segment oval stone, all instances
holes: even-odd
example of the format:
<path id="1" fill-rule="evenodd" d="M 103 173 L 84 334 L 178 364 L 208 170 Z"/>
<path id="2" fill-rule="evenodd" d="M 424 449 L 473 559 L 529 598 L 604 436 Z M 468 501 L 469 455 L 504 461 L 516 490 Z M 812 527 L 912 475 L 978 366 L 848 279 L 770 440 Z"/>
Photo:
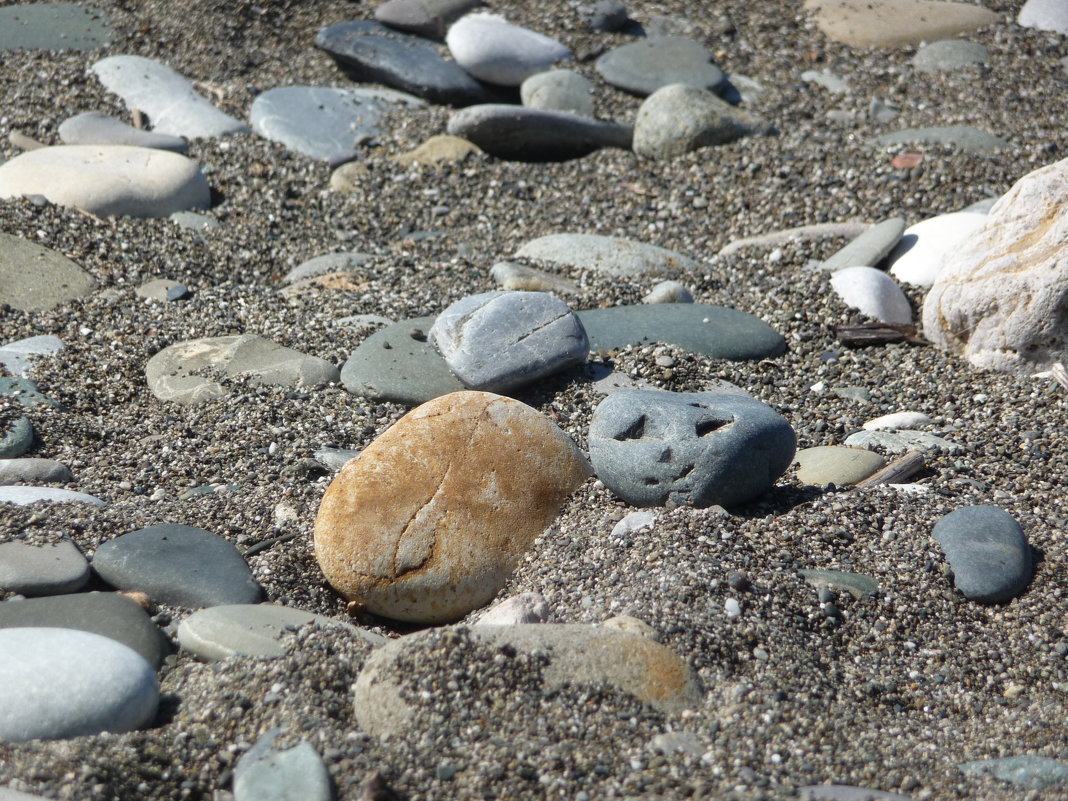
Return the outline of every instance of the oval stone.
<path id="1" fill-rule="evenodd" d="M 932 535 L 942 548 L 953 571 L 955 587 L 970 600 L 986 603 L 998 603 L 1007 601 L 1023 593 L 1032 576 L 1032 560 L 1031 549 L 1019 524 L 1010 514 L 996 507 L 980 505 L 959 509 L 942 518 L 935 526 Z"/>
<path id="2" fill-rule="evenodd" d="M 347 599 L 364 603 L 370 612 L 395 619 L 429 623 L 454 620 L 491 600 L 511 574 L 519 558 L 552 521 L 563 501 L 590 475 L 587 462 L 572 440 L 546 417 L 521 402 L 489 393 L 457 392 L 435 399 L 408 413 L 343 467 L 322 498 L 314 533 L 316 557 L 330 583 Z"/>
<path id="3" fill-rule="evenodd" d="M 446 42 L 457 63 L 473 76 L 488 83 L 519 87 L 527 77 L 544 71 L 556 62 L 570 57 L 570 51 L 558 41 L 540 33 L 508 23 L 500 16 L 482 13 L 472 13 L 464 16 L 451 26 L 446 36 Z"/>

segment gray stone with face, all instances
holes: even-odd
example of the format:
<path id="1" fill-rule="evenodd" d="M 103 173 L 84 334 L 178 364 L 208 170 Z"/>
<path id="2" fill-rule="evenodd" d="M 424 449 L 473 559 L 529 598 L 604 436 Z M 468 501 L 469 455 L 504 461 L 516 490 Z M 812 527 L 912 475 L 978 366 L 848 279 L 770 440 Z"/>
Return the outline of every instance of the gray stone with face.
<path id="1" fill-rule="evenodd" d="M 689 505 L 702 508 L 714 505 L 733 506 L 753 500 L 766 492 L 790 465 L 796 449 L 796 435 L 788 422 L 768 406 L 753 398 L 719 393 L 677 393 L 649 390 L 631 390 L 609 395 L 595 410 L 589 432 L 590 457 L 597 477 L 621 498 L 636 506 Z"/>

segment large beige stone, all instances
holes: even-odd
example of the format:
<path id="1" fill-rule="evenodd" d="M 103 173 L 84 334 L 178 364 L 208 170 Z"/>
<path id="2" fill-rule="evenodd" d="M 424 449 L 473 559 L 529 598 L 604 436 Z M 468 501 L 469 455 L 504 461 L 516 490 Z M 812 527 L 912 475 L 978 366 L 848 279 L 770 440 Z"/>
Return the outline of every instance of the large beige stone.
<path id="1" fill-rule="evenodd" d="M 1020 179 L 992 208 L 983 227 L 945 260 L 944 266 L 923 304 L 924 335 L 935 344 L 964 356 L 973 365 L 981 369 L 1025 374 L 1047 368 L 1068 354 L 1068 158 L 1033 172 Z"/>
<path id="2" fill-rule="evenodd" d="M 99 216 L 165 217 L 177 211 L 210 207 L 210 190 L 206 179 L 196 163 L 182 155 L 152 148 L 114 145 L 62 145 L 25 152 L 0 166 L 0 199 L 28 195 L 42 195 L 55 204 L 75 207 Z"/>
<path id="3" fill-rule="evenodd" d="M 328 580 L 345 598 L 362 603 L 373 613 L 396 619 L 432 623 L 457 619 L 491 600 L 512 573 L 519 558 L 552 521 L 567 496 L 590 475 L 587 461 L 570 438 L 539 412 L 515 400 L 485 392 L 456 392 L 436 398 L 408 413 L 341 469 L 323 497 L 315 526 L 315 554 Z"/>
<path id="4" fill-rule="evenodd" d="M 0 232 L 0 302 L 22 311 L 45 311 L 79 297 L 89 294 L 95 287 L 95 280 L 77 264 L 61 254 L 24 239 Z"/>
<path id="5" fill-rule="evenodd" d="M 475 659 L 480 648 L 507 658 L 544 654 L 548 661 L 538 675 L 543 698 L 566 686 L 615 689 L 627 693 L 648 706 L 670 715 L 699 707 L 703 698 L 699 683 L 687 664 L 672 650 L 639 633 L 606 626 L 543 623 L 539 624 L 491 625 L 428 630 L 394 640 L 371 655 L 354 685 L 355 714 L 361 729 L 379 737 L 404 733 L 417 721 L 419 703 L 406 683 L 409 677 L 402 665 L 417 661 L 426 672 L 447 670 L 448 664 L 456 664 L 455 649 L 464 649 Z M 441 694 L 430 702 L 437 714 L 448 714 L 450 705 L 466 703 L 463 688 L 457 693 Z"/>
<path id="6" fill-rule="evenodd" d="M 853 47 L 862 48 L 897 47 L 949 38 L 985 27 L 999 21 L 998 15 L 979 5 L 937 0 L 806 0 L 805 7 L 816 14 L 816 22 L 821 31 L 830 38 Z"/>

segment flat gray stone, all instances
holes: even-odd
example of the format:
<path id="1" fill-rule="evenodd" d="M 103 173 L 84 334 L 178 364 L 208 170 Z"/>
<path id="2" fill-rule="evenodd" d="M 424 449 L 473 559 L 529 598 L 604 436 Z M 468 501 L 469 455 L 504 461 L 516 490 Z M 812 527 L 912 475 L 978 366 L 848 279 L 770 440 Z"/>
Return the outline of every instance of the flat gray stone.
<path id="1" fill-rule="evenodd" d="M 535 74 L 526 79 L 520 87 L 520 94 L 523 105 L 534 108 L 569 112 L 591 117 L 596 113 L 592 97 L 593 85 L 586 77 L 567 69 L 558 69 Z"/>
<path id="2" fill-rule="evenodd" d="M 395 29 L 417 36 L 440 41 L 444 40 L 446 31 L 449 25 L 463 15 L 482 4 L 480 0 L 389 0 L 376 7 L 374 14 L 375 20 Z"/>
<path id="3" fill-rule="evenodd" d="M 208 99 L 198 93 L 190 81 L 164 64 L 144 57 L 131 55 L 115 55 L 98 61 L 90 67 L 106 88 L 121 97 L 128 109 L 138 108 L 147 115 L 154 132 L 193 139 L 198 138 L 211 138 L 248 131 L 248 127 L 242 122 L 216 108 Z"/>
<path id="4" fill-rule="evenodd" d="M 160 149 L 185 154 L 189 146 L 184 138 L 138 129 L 102 112 L 86 112 L 69 118 L 59 125 L 58 131 L 61 141 L 69 145 L 124 145 Z"/>
<path id="5" fill-rule="evenodd" d="M 961 445 L 927 432 L 906 430 L 894 431 L 876 431 L 862 431 L 849 435 L 844 442 L 845 446 L 866 449 L 879 448 L 891 454 L 903 454 L 910 451 L 925 451 L 955 454 L 964 451 Z"/>
<path id="6" fill-rule="evenodd" d="M 453 372 L 468 389 L 503 393 L 586 361 L 589 351 L 589 341 L 578 316 L 562 301 L 549 293 L 496 291 L 469 296 L 450 305 L 437 318 L 430 330 L 429 337 Z"/>
<path id="7" fill-rule="evenodd" d="M 146 379 L 150 389 L 158 399 L 186 405 L 192 405 L 223 397 L 228 393 L 220 383 L 193 373 L 204 368 L 210 368 L 230 377 L 249 375 L 257 385 L 318 388 L 340 379 L 337 368 L 325 360 L 290 349 L 258 336 L 247 335 L 212 337 L 181 342 L 164 349 L 151 358 L 145 368 Z"/>
<path id="8" fill-rule="evenodd" d="M 39 739 L 63 739 L 108 731 L 121 732 L 132 731 L 150 722 L 155 716 L 159 699 L 158 683 L 150 665 L 138 653 L 111 639 L 83 631 L 55 628 L 13 628 L 0 630 L 0 684 L 5 690 L 0 696 L 0 739 L 17 742 Z"/>
<path id="9" fill-rule="evenodd" d="M 171 651 L 170 643 L 141 607 L 131 599 L 118 593 L 92 592 L 5 602 L 0 603 L 0 629 L 34 627 L 75 629 L 107 637 L 123 644 L 139 654 L 156 669 Z"/>
<path id="10" fill-rule="evenodd" d="M 727 80 L 722 70 L 712 62 L 712 54 L 698 42 L 679 36 L 662 36 L 642 39 L 608 51 L 597 59 L 596 69 L 609 84 L 640 96 L 648 95 L 665 86 L 673 84 L 685 84 L 717 92 L 726 88 Z"/>
<path id="11" fill-rule="evenodd" d="M 684 271 L 698 271 L 702 266 L 694 260 L 675 252 L 650 244 L 613 237 L 590 234 L 564 233 L 548 235 L 529 241 L 516 252 L 516 257 L 545 261 L 578 269 L 587 269 L 617 277 L 634 277 L 644 275 L 669 275 Z"/>
<path id="12" fill-rule="evenodd" d="M 435 348 L 426 338 L 434 320 L 431 316 L 400 321 L 375 332 L 355 349 L 341 369 L 341 381 L 349 392 L 371 400 L 393 402 L 415 406 L 442 395 L 465 390 L 465 386 L 452 372 Z M 411 336 L 413 331 L 419 332 L 419 338 Z"/>
<path id="13" fill-rule="evenodd" d="M 1068 36 L 1068 7 L 1060 0 L 1028 0 L 1021 9 L 1017 21 L 1020 26 L 1055 32 Z"/>
<path id="14" fill-rule="evenodd" d="M 250 111 L 250 124 L 256 133 L 308 157 L 336 164 L 351 160 L 358 156 L 357 145 L 379 135 L 382 115 L 387 109 L 404 106 L 411 107 L 424 105 L 423 101 L 413 96 L 392 90 L 363 88 L 350 89 L 304 86 L 287 86 L 267 90 L 256 97 Z"/>
<path id="15" fill-rule="evenodd" d="M 32 356 L 50 356 L 63 350 L 65 346 L 62 340 L 52 335 L 39 335 L 8 343 L 0 347 L 0 364 L 10 373 L 18 377 L 29 377 L 33 362 Z"/>
<path id="16" fill-rule="evenodd" d="M 56 252 L 21 238 L 0 232 L 0 302 L 22 311 L 46 311 L 90 293 L 95 285 L 95 280 L 76 263 Z"/>
<path id="17" fill-rule="evenodd" d="M 34 380 L 26 378 L 0 377 L 0 394 L 13 396 L 23 407 L 32 408 L 41 404 L 62 410 L 66 407 L 41 393 L 37 384 Z"/>
<path id="18" fill-rule="evenodd" d="M 179 288 L 184 288 L 184 285 L 171 279 L 160 278 L 151 280 L 139 286 L 135 289 L 135 293 L 138 297 L 163 302 L 167 302 L 172 291 Z"/>
<path id="19" fill-rule="evenodd" d="M 596 476 L 617 495 L 635 506 L 690 505 L 701 509 L 712 505 L 735 506 L 752 500 L 765 493 L 793 462 L 797 436 L 788 422 L 761 401 L 733 394 L 681 393 L 632 389 L 607 396 L 594 411 L 588 437 L 590 456 Z"/>
<path id="20" fill-rule="evenodd" d="M 966 775 L 975 777 L 991 775 L 1000 780 L 1031 789 L 1042 790 L 1068 781 L 1068 762 L 1061 761 L 1033 755 L 1024 755 L 1013 757 L 978 760 L 959 765 L 959 769 Z"/>
<path id="21" fill-rule="evenodd" d="M 463 16 L 450 27 L 446 35 L 446 43 L 453 57 L 462 68 L 479 80 L 498 85 L 518 87 L 530 76 L 547 70 L 556 62 L 570 58 L 570 51 L 558 41 L 541 33 L 509 23 L 502 16 L 486 13 L 472 13 Z"/>
<path id="22" fill-rule="evenodd" d="M 890 792 L 849 785 L 831 785 L 812 785 L 799 788 L 800 798 L 804 801 L 913 801 L 910 797 Z"/>
<path id="23" fill-rule="evenodd" d="M 898 244 L 905 230 L 905 221 L 901 218 L 890 218 L 870 227 L 822 263 L 822 269 L 832 272 L 845 268 L 860 266 L 874 267 Z"/>
<path id="24" fill-rule="evenodd" d="M 952 145 L 967 153 L 984 154 L 992 154 L 1007 146 L 1007 142 L 1002 138 L 971 126 L 960 125 L 956 126 L 928 127 L 906 129 L 877 137 L 874 141 L 877 146 L 918 143 L 932 145 Z"/>
<path id="25" fill-rule="evenodd" d="M 849 486 L 867 478 L 886 465 L 886 460 L 878 454 L 867 450 L 834 446 L 821 446 L 802 450 L 797 452 L 795 460 L 798 465 L 797 476 L 800 481 L 808 485 L 823 486 L 832 483 L 839 486 Z"/>
<path id="26" fill-rule="evenodd" d="M 118 537 L 105 543 L 98 548 L 92 560 L 92 568 L 101 578 L 119 589 L 143 591 L 159 602 L 193 608 L 260 601 L 261 590 L 243 557 L 230 542 L 210 532 L 180 524 L 166 523 L 138 530 Z"/>
<path id="27" fill-rule="evenodd" d="M 2 440 L 0 440 L 0 486 L 24 483 L 30 484 L 39 483 L 66 483 L 72 480 L 72 476 L 68 468 L 63 464 L 55 460 L 40 458 L 10 458 L 2 456 L 3 450 Z"/>
<path id="28" fill-rule="evenodd" d="M 0 543 L 0 589 L 27 596 L 57 595 L 76 592 L 86 584 L 89 578 L 88 562 L 76 546 L 68 540 L 62 540 L 56 544 L 37 546 L 17 540 Z"/>
<path id="29" fill-rule="evenodd" d="M 548 272 L 514 262 L 502 261 L 493 265 L 490 272 L 491 277 L 505 290 L 514 291 L 533 291 L 550 292 L 560 295 L 570 295 L 577 294 L 579 288 L 574 282 Z"/>
<path id="30" fill-rule="evenodd" d="M 33 445 L 34 437 L 34 431 L 31 420 L 23 415 L 14 419 L 8 424 L 0 424 L 0 459 L 9 460 L 15 460 L 30 450 Z"/>
<path id="31" fill-rule="evenodd" d="M 767 126 L 747 112 L 736 108 L 706 89 L 676 82 L 658 89 L 647 97 L 639 109 L 634 128 L 633 148 L 635 153 L 645 158 L 670 159 L 706 147 L 726 144 L 751 135 L 759 134 L 768 130 Z"/>
<path id="32" fill-rule="evenodd" d="M 463 106 L 501 99 L 499 91 L 477 80 L 453 61 L 443 57 L 432 42 L 397 32 L 374 21 L 352 21 L 332 25 L 320 30 L 315 39 L 315 45 L 328 53 L 353 80 L 368 83 L 378 83 L 435 103 Z"/>
<path id="33" fill-rule="evenodd" d="M 355 268 L 362 266 L 374 258 L 373 254 L 357 252 L 342 252 L 322 255 L 303 262 L 288 272 L 282 279 L 282 283 L 287 285 L 299 281 L 332 273 L 350 271 L 355 272 Z"/>
<path id="34" fill-rule="evenodd" d="M 349 461 L 359 456 L 363 450 L 353 449 L 322 448 L 314 452 L 314 458 L 322 465 L 329 470 L 335 472 L 339 470 Z"/>
<path id="35" fill-rule="evenodd" d="M 618 123 L 596 120 L 580 114 L 503 104 L 485 104 L 466 107 L 453 114 L 446 125 L 448 134 L 466 139 L 487 153 L 500 159 L 535 162 L 554 162 L 579 158 L 607 146 L 630 150 L 633 132 L 631 126 Z"/>
<path id="36" fill-rule="evenodd" d="M 331 778 L 320 756 L 312 744 L 305 739 L 290 747 L 282 747 L 275 741 L 285 730 L 276 726 L 264 734 L 238 761 L 234 771 L 233 792 L 234 801 L 332 801 L 334 794 Z"/>
<path id="37" fill-rule="evenodd" d="M 222 227 L 218 220 L 211 216 L 190 211 L 178 211 L 169 215 L 169 219 L 181 228 L 195 231 L 202 234 Z"/>
<path id="38" fill-rule="evenodd" d="M 985 63 L 989 57 L 989 50 L 980 43 L 956 39 L 946 39 L 931 43 L 919 49 L 910 62 L 914 69 L 923 73 L 954 72 L 971 66 Z"/>
<path id="39" fill-rule="evenodd" d="M 955 587 L 970 600 L 985 603 L 999 603 L 1008 601 L 1024 592 L 1032 576 L 1032 560 L 1031 549 L 1020 526 L 1012 516 L 997 507 L 981 505 L 959 509 L 942 518 L 935 526 L 932 535 L 942 548 L 953 571 Z"/>
<path id="40" fill-rule="evenodd" d="M 85 503 L 97 506 L 105 506 L 105 502 L 93 496 L 83 493 L 65 489 L 29 486 L 0 486 L 0 503 L 10 503 L 18 505 L 27 505 L 41 501 L 52 503 Z"/>
<path id="41" fill-rule="evenodd" d="M 108 16 L 101 10 L 80 3 L 38 3 L 8 6 L 0 9 L 0 50 L 88 50 L 102 47 L 110 42 L 112 33 Z"/>
<path id="42" fill-rule="evenodd" d="M 875 580 L 868 576 L 856 573 L 840 571 L 816 569 L 803 569 L 798 571 L 807 583 L 818 588 L 824 587 L 834 590 L 846 591 L 856 598 L 860 598 L 878 592 L 879 586 Z"/>

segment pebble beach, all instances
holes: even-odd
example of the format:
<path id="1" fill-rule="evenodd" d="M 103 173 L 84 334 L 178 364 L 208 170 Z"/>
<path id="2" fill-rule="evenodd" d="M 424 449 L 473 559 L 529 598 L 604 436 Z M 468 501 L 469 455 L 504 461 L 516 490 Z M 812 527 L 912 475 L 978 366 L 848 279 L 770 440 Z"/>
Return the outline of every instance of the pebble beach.
<path id="1" fill-rule="evenodd" d="M 1020 354 L 960 339 L 985 327 L 971 318 L 951 333 L 953 296 L 916 254 L 953 234 L 945 262 L 983 244 L 988 218 L 1023 219 L 1030 196 L 1017 182 L 1068 157 L 1068 15 L 1056 3 L 811 0 L 686 2 L 408 2 L 386 23 L 377 2 L 99 1 L 0 7 L 0 582 L 0 744 L 0 801 L 623 799 L 1068 800 L 1068 443 L 1067 323 L 1061 296 Z M 1068 198 L 1052 178 L 1050 224 L 1034 228 L 1051 277 L 1066 269 Z M 407 55 L 357 67 L 347 51 L 373 38 L 404 43 Z M 402 586 L 454 551 L 481 571 Z M 498 347 L 502 331 L 526 324 L 534 356 Z M 964 302 L 961 314 L 1007 307 L 1024 291 L 1007 282 L 1003 299 Z M 117 159 L 73 196 L 76 170 L 105 157 Z M 432 9 L 416 43 L 398 28 L 416 9 Z M 708 109 L 718 126 L 687 134 L 684 112 Z M 441 507 L 437 540 L 403 539 Z M 147 149 L 107 151 L 131 133 L 156 136 Z M 911 455 L 911 468 L 882 483 L 863 480 Z M 92 143 L 63 124 L 91 111 Z M 449 64 L 409 79 L 427 52 Z M 549 69 L 570 71 L 539 88 L 522 82 Z M 676 469 L 669 479 L 649 478 L 642 460 Z M 378 548 L 389 552 L 389 580 L 372 570 Z M 955 215 L 925 240 L 917 223 Z M 88 696 L 96 724 L 70 720 Z M 134 176 L 105 200 L 115 173 Z M 542 292 L 532 310 L 515 290 Z M 376 526 L 399 536 L 376 545 Z"/>

